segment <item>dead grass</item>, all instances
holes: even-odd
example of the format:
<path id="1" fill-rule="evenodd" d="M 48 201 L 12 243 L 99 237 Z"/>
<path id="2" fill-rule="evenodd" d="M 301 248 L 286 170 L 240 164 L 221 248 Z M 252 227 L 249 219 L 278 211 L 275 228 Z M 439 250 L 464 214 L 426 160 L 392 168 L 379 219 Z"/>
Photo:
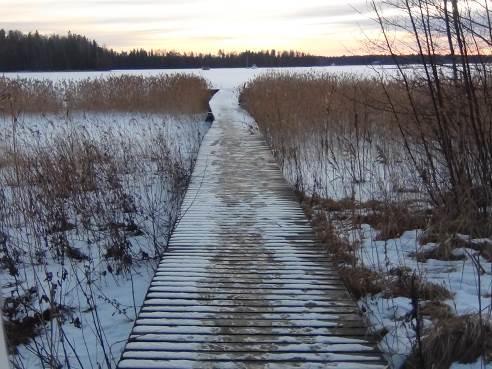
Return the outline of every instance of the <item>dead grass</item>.
<path id="1" fill-rule="evenodd" d="M 356 267 L 343 267 L 338 270 L 344 283 L 354 298 L 359 299 L 364 296 L 377 294 L 383 291 L 385 287 L 381 275 L 367 268 L 358 266 Z"/>
<path id="2" fill-rule="evenodd" d="M 100 123 L 87 118 L 87 124 L 82 126 L 70 119 L 58 117 L 52 122 L 48 118 L 34 117 L 51 126 L 35 134 L 29 129 L 29 117 L 19 120 L 18 141 L 14 144 L 9 135 L 10 123 L 6 123 L 6 134 L 0 134 L 0 146 L 5 154 L 1 156 L 0 183 L 0 266 L 5 273 L 5 289 L 12 298 L 7 300 L 3 310 L 10 351 L 15 352 L 17 345 L 26 345 L 42 362 L 48 353 L 36 351 L 36 348 L 58 347 L 61 334 L 51 335 L 45 332 L 54 327 L 61 333 L 71 307 L 81 310 L 76 301 L 84 301 L 83 308 L 93 309 L 101 297 L 94 292 L 108 287 L 105 277 L 109 274 L 124 281 L 154 267 L 166 246 L 184 194 L 199 147 L 205 123 L 194 116 L 178 117 L 167 126 L 159 119 L 145 115 L 137 128 L 125 125 L 125 121 Z M 97 330 L 102 326 L 95 316 L 86 315 L 87 330 Z M 65 291 L 69 288 L 84 297 L 79 300 Z M 119 309 L 115 301 L 116 314 L 125 314 L 123 308 Z M 13 360 L 22 364 L 23 357 L 13 356 Z M 74 317 L 73 325 L 80 325 L 80 318 Z M 55 301 L 64 308 L 56 311 Z M 106 343 L 102 343 L 98 348 L 107 350 Z M 171 137 L 172 132 L 176 132 L 177 138 Z"/>
<path id="3" fill-rule="evenodd" d="M 485 356 L 486 360 L 492 360 L 492 325 L 488 317 L 480 317 L 476 315 L 466 315 L 439 320 L 433 328 L 427 332 L 423 338 L 421 347 L 422 353 L 415 350 L 405 363 L 404 369 L 449 369 L 452 363 L 456 362 L 465 363 L 475 363 L 480 356 Z"/>
<path id="4" fill-rule="evenodd" d="M 398 296 L 427 301 L 441 301 L 449 299 L 453 297 L 453 294 L 447 290 L 444 286 L 423 280 L 420 276 L 407 270 L 399 267 L 398 269 L 392 270 L 389 279 L 389 287 L 386 292 L 387 297 L 394 297 Z"/>
<path id="5" fill-rule="evenodd" d="M 204 79 L 194 76 L 181 74 L 163 75 L 157 77 L 125 76 L 111 77 L 99 79 L 89 79 L 67 85 L 66 91 L 68 109 L 76 111 L 120 111 L 143 112 L 185 113 L 189 114 L 204 113 L 208 112 L 208 102 L 211 95 L 207 83 Z"/>
<path id="6" fill-rule="evenodd" d="M 370 294 L 384 293 L 387 298 L 394 297 L 406 297 L 412 299 L 416 298 L 420 300 L 437 302 L 453 298 L 452 294 L 443 286 L 425 281 L 419 276 L 404 268 L 392 269 L 388 275 L 374 271 L 357 263 L 357 251 L 358 245 L 342 239 L 334 227 L 331 212 L 349 213 L 347 220 L 351 222 L 358 227 L 361 221 L 368 221 L 362 217 L 356 215 L 352 220 L 350 217 L 350 211 L 361 207 L 365 209 L 370 205 L 374 210 L 380 209 L 381 203 L 375 202 L 370 204 L 366 203 L 358 205 L 347 199 L 340 201 L 317 199 L 312 197 L 302 196 L 301 203 L 306 215 L 310 219 L 317 237 L 334 257 L 339 267 L 339 273 L 346 286 L 353 296 L 357 299 Z M 420 218 L 405 224 L 410 228 L 403 227 L 398 229 L 406 230 L 414 227 Z M 388 209 L 385 205 L 382 209 Z M 338 216 L 334 217 L 339 220 Z"/>
<path id="7" fill-rule="evenodd" d="M 35 80 L 19 78 L 15 79 L 0 77 L 0 93 L 2 93 L 4 98 L 0 100 L 0 114 L 12 115 L 12 113 L 17 114 L 20 112 L 31 113 L 53 113 L 63 111 L 63 102 L 62 93 L 60 86 L 48 80 Z"/>
<path id="8" fill-rule="evenodd" d="M 434 322 L 438 321 L 442 321 L 455 317 L 450 306 L 440 301 L 432 300 L 434 301 L 423 302 L 419 308 L 419 312 L 422 317 L 431 319 Z"/>
<path id="9" fill-rule="evenodd" d="M 339 237 L 333 224 L 328 217 L 330 215 L 323 206 L 335 206 L 336 202 L 327 201 L 321 202 L 315 198 L 309 197 L 301 197 L 301 205 L 306 215 L 310 221 L 317 237 L 330 252 L 338 263 L 342 265 L 356 265 L 356 258 L 355 254 L 357 246 Z"/>
<path id="10" fill-rule="evenodd" d="M 409 79 L 409 91 L 399 80 L 362 78 L 345 75 L 272 73 L 258 77 L 244 87 L 241 93 L 241 102 L 255 119 L 288 178 L 299 190 L 324 197 L 350 197 L 356 200 L 359 185 L 370 184 L 375 192 L 386 192 L 392 199 L 396 193 L 403 198 L 421 193 L 434 207 L 432 222 L 436 224 L 442 223 L 454 231 L 487 238 L 492 232 L 489 213 L 492 202 L 492 191 L 488 169 L 488 151 L 489 145 L 475 143 L 472 124 L 463 124 L 468 118 L 461 108 L 465 99 L 460 85 L 444 81 L 441 86 L 445 104 L 444 118 L 447 122 L 445 137 L 441 136 L 431 97 L 421 80 Z M 381 239 L 399 236 L 400 223 L 415 222 L 397 209 L 388 209 L 387 214 L 395 213 L 397 221 L 392 216 L 382 222 Z M 490 111 L 486 103 L 476 107 L 483 126 L 483 132 L 490 132 Z M 343 184 L 331 189 L 329 184 L 339 178 L 343 179 Z"/>
<path id="11" fill-rule="evenodd" d="M 331 197 L 326 191 L 330 178 L 326 178 L 327 173 L 337 172 L 350 186 L 365 183 L 368 179 L 367 164 L 379 155 L 381 161 L 389 161 L 392 154 L 390 147 L 398 136 L 398 129 L 383 103 L 385 93 L 376 80 L 358 78 L 350 76 L 338 76 L 326 74 L 305 74 L 273 73 L 259 77 L 244 87 L 241 93 L 241 103 L 254 118 L 285 172 L 292 171 L 288 176 L 298 190 L 318 195 L 323 198 Z M 305 172 L 306 162 L 319 165 L 308 173 Z M 312 175 L 308 180 L 314 182 L 312 188 L 305 188 L 307 177 Z M 353 196 L 348 188 L 348 193 L 343 196 L 337 195 L 337 199 Z"/>
<path id="12" fill-rule="evenodd" d="M 116 361 L 99 315 L 94 313 L 98 303 L 110 304 L 114 314 L 121 315 L 128 321 L 134 320 L 129 311 L 137 312 L 134 278 L 141 278 L 154 269 L 170 238 L 205 129 L 205 116 L 211 94 L 206 81 L 196 76 L 179 74 L 154 77 L 127 76 L 57 83 L 24 79 L 0 78 L 0 162 L 0 264 L 5 280 L 2 287 L 8 296 L 2 310 L 11 357 L 14 367 L 38 366 L 47 367 L 76 366 L 78 352 L 84 348 L 64 345 L 68 325 L 90 332 L 90 340 L 96 340 L 98 354 L 103 356 L 108 368 Z M 109 283 L 130 283 L 127 296 L 133 296 L 133 304 L 104 295 Z M 37 363 L 20 355 L 15 355 L 18 345 L 31 352 Z M 123 114 L 105 114 L 113 112 L 130 112 L 128 120 Z"/>
<path id="13" fill-rule="evenodd" d="M 379 232 L 375 241 L 398 239 L 405 231 L 419 229 L 428 231 L 425 243 L 431 241 L 438 243 L 439 247 L 425 254 L 415 254 L 419 262 L 431 258 L 454 260 L 461 258 L 453 253 L 456 248 L 465 247 L 480 250 L 481 255 L 491 261 L 492 246 L 485 242 L 464 242 L 457 234 L 462 233 L 477 237 L 491 237 L 490 212 L 492 201 L 489 171 L 488 146 L 475 142 L 472 126 L 463 106 L 465 96 L 459 83 L 443 81 L 440 87 L 444 97 L 443 117 L 436 117 L 431 96 L 422 80 L 410 77 L 407 91 L 401 81 L 372 79 L 336 75 L 273 73 L 261 76 L 245 86 L 241 92 L 241 103 L 256 120 L 286 177 L 298 191 L 305 213 L 311 221 L 319 239 L 334 256 L 345 284 L 355 298 L 380 293 L 386 298 L 405 297 L 411 300 L 414 310 L 410 319 L 430 318 L 438 327 L 438 332 L 427 334 L 424 340 L 424 357 L 428 364 L 420 365 L 417 352 L 409 361 L 408 368 L 448 368 L 452 361 L 476 359 L 483 351 L 489 353 L 491 349 L 477 346 L 479 341 L 471 337 L 473 330 L 490 335 L 490 324 L 479 330 L 474 319 L 454 316 L 444 301 L 452 298 L 453 294 L 441 285 L 427 282 L 419 272 L 400 267 L 383 273 L 364 267 L 358 260 L 358 243 L 348 241 L 365 237 L 361 224 L 368 224 Z M 476 113 L 482 120 L 484 132 L 490 132 L 490 103 L 477 106 Z M 386 251 L 381 250 L 381 260 Z"/>
<path id="14" fill-rule="evenodd" d="M 411 203 L 403 201 L 398 203 L 392 202 L 372 201 L 360 205 L 359 208 L 364 210 L 365 214 L 357 217 L 356 221 L 361 224 L 369 224 L 375 229 L 379 231 L 376 240 L 386 240 L 398 238 L 406 231 L 418 229 L 427 229 L 430 216 L 420 209 L 413 209 Z"/>
<path id="15" fill-rule="evenodd" d="M 342 266 L 339 270 L 340 275 L 346 286 L 354 297 L 358 299 L 364 296 L 384 293 L 385 298 L 405 297 L 422 301 L 427 301 L 438 304 L 441 301 L 449 299 L 453 296 L 447 289 L 439 285 L 425 281 L 418 276 L 409 273 L 400 269 L 393 271 L 393 274 L 388 276 L 362 266 Z M 425 313 L 435 317 L 444 313 L 436 309 L 432 310 L 430 304 Z"/>
<path id="16" fill-rule="evenodd" d="M 64 113 L 72 111 L 101 112 L 113 111 L 130 112 L 193 114 L 208 113 L 208 102 L 212 94 L 207 83 L 203 78 L 191 75 L 179 74 L 150 77 L 122 75 L 118 76 L 102 77 L 98 79 L 88 79 L 80 81 L 65 81 L 57 83 L 47 80 L 16 79 L 0 78 L 0 89 L 6 97 L 0 102 L 0 114 L 41 113 Z"/>

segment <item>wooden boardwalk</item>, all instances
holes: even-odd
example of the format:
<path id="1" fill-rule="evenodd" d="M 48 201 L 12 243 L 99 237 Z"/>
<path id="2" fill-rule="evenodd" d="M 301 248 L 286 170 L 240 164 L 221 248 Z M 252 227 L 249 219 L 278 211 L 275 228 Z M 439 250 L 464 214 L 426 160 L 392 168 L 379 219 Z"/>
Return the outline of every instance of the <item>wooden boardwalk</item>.
<path id="1" fill-rule="evenodd" d="M 329 257 L 316 243 L 314 234 L 293 193 L 284 180 L 267 146 L 260 136 L 251 132 L 243 122 L 247 115 L 237 106 L 237 98 L 229 91 L 219 91 L 211 103 L 216 119 L 203 142 L 192 180 L 182 208 L 183 217 L 173 235 L 169 249 L 159 266 L 119 364 L 120 369 L 171 368 L 231 369 L 318 368 L 369 369 L 384 368 L 386 364 L 372 342 L 366 338 L 366 328 L 358 314 L 356 306 L 341 282 Z"/>

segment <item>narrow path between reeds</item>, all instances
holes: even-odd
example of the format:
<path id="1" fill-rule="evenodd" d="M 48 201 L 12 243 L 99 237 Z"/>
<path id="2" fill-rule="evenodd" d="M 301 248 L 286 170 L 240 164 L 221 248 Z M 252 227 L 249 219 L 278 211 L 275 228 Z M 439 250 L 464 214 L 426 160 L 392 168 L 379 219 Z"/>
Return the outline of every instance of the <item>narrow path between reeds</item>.
<path id="1" fill-rule="evenodd" d="M 204 139 L 189 189 L 182 207 L 182 217 L 172 238 L 168 252 L 162 259 L 121 360 L 118 368 L 235 368 L 324 368 L 333 366 L 346 369 L 382 368 L 386 365 L 375 345 L 366 335 L 367 330 L 359 316 L 356 306 L 341 282 L 328 254 L 317 244 L 313 230 L 304 215 L 291 188 L 287 185 L 264 140 L 247 123 L 252 120 L 238 105 L 237 96 L 230 90 L 221 90 L 212 98 L 211 107 L 216 120 Z"/>

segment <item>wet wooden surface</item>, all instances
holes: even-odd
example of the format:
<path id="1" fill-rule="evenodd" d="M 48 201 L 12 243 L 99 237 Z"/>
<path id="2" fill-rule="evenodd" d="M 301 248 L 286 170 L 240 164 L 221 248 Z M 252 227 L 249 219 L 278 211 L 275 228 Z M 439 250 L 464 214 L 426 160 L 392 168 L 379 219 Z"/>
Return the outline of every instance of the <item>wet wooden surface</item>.
<path id="1" fill-rule="evenodd" d="M 265 142 L 244 123 L 246 116 L 237 105 L 237 98 L 229 91 L 219 91 L 211 103 L 216 120 L 204 139 L 191 183 L 182 208 L 182 217 L 172 237 L 168 251 L 162 259 L 119 365 L 120 369 L 169 368 L 262 368 L 335 368 L 354 369 L 385 368 L 386 364 L 366 333 L 366 328 L 358 313 L 356 306 L 341 282 L 328 254 L 316 242 L 315 236 L 292 191 L 283 178 Z"/>

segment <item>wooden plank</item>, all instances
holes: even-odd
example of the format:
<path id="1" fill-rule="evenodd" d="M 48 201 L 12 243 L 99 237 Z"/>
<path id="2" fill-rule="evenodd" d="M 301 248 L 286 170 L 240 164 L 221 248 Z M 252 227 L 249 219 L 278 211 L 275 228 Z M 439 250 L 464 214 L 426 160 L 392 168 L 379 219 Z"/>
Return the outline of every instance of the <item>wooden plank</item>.
<path id="1" fill-rule="evenodd" d="M 120 369 L 212 368 L 219 369 L 311 369 L 324 368 L 351 369 L 382 369 L 386 366 L 355 305 L 341 281 L 331 256 L 320 246 L 291 189 L 285 181 L 268 148 L 260 136 L 253 134 L 234 117 L 241 113 L 236 107 L 237 102 L 229 91 L 220 91 L 215 95 L 216 103 L 211 104 L 217 119 L 205 137 L 182 208 L 182 216 L 171 238 L 169 246 L 158 267 L 119 364 Z"/>

